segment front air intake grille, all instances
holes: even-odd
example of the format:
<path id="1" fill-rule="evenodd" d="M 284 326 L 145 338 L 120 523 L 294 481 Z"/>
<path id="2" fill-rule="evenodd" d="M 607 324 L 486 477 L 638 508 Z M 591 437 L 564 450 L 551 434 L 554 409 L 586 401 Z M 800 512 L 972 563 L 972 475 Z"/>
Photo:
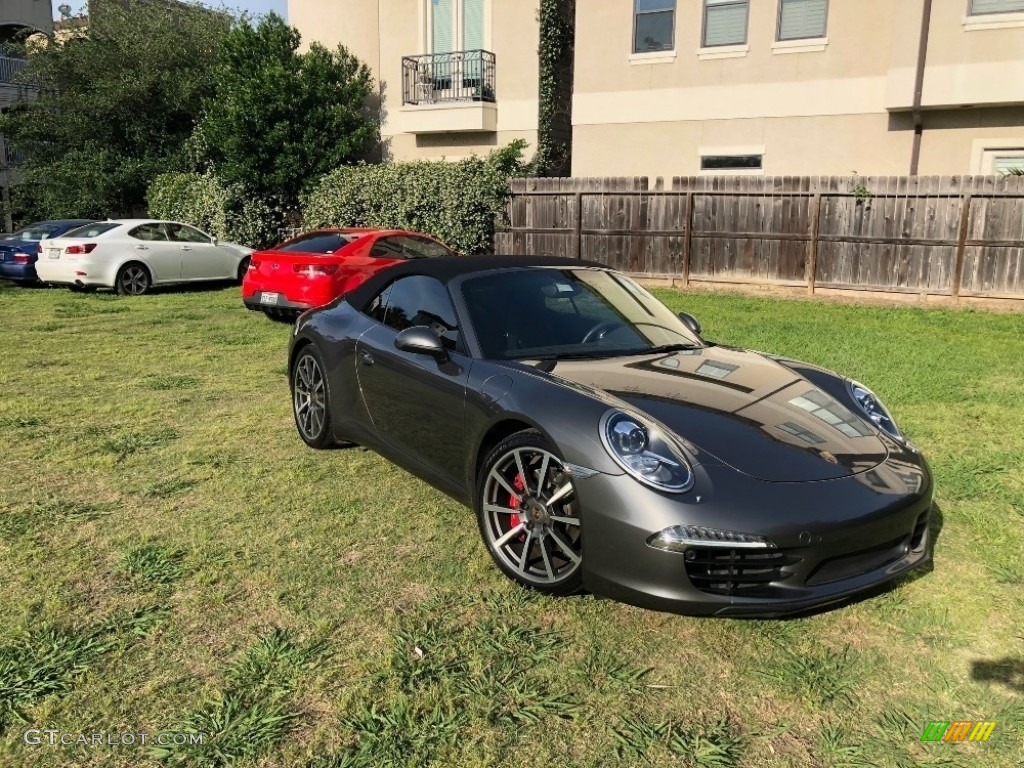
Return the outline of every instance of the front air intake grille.
<path id="1" fill-rule="evenodd" d="M 772 584 L 788 577 L 792 566 L 801 560 L 780 550 L 756 550 L 709 548 L 693 548 L 687 550 L 684 557 L 687 576 L 695 587 L 707 593 L 732 596 L 757 597 L 770 597 L 773 591 Z"/>
<path id="2" fill-rule="evenodd" d="M 870 549 L 861 551 L 824 561 L 809 575 L 806 581 L 807 586 L 815 586 L 855 577 L 884 567 L 905 556 L 909 550 L 909 538 L 905 536 Z"/>

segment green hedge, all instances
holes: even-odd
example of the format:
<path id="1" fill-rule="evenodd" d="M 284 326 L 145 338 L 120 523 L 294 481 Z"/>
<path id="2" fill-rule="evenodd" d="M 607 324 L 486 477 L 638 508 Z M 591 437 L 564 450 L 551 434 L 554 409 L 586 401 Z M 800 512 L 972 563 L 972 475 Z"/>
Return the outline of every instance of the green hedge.
<path id="1" fill-rule="evenodd" d="M 150 186 L 147 195 L 149 214 L 153 218 L 173 220 L 191 224 L 222 239 L 254 247 L 265 247 L 278 241 L 277 231 L 284 219 L 284 213 L 272 205 L 252 198 L 239 188 L 223 185 L 213 174 L 179 173 L 167 173 L 156 177 Z"/>
<path id="2" fill-rule="evenodd" d="M 303 199 L 303 225 L 308 228 L 323 226 L 362 226 L 407 229 L 430 234 L 462 253 L 468 254 L 492 251 L 495 226 L 504 215 L 511 177 L 523 173 L 522 154 L 527 142 L 518 140 L 482 158 L 476 156 L 456 162 L 438 161 L 421 161 L 345 167 L 326 174 Z"/>

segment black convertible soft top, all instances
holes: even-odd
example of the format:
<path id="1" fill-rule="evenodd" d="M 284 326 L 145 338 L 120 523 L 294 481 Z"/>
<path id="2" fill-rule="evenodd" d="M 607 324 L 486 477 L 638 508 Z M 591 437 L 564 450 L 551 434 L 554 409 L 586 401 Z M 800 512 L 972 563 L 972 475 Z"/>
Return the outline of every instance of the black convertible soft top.
<path id="1" fill-rule="evenodd" d="M 457 277 L 471 273 L 502 269 L 533 267 L 590 268 L 608 268 L 599 262 L 549 256 L 530 256 L 478 255 L 474 256 L 445 256 L 432 258 L 412 259 L 382 270 L 346 294 L 344 301 L 361 311 L 388 284 L 398 278 L 408 275 L 423 275 L 433 277 L 446 284 Z"/>

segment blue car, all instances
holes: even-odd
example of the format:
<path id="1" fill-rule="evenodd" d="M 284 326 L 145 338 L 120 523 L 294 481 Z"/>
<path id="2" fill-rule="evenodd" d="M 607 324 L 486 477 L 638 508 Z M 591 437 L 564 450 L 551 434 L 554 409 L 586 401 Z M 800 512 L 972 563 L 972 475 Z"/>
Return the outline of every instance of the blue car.
<path id="1" fill-rule="evenodd" d="M 14 233 L 0 236 L 0 279 L 10 280 L 20 284 L 30 285 L 38 282 L 35 265 L 38 257 L 38 244 L 42 239 L 59 237 L 74 229 L 93 223 L 92 219 L 68 219 L 36 222 Z"/>

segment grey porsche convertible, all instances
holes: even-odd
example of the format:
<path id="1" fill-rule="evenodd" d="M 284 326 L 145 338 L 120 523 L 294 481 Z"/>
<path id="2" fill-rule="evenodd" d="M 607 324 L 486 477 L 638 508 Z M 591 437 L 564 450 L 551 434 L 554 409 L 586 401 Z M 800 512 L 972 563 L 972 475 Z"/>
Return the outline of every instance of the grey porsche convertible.
<path id="1" fill-rule="evenodd" d="M 558 258 L 481 256 L 412 260 L 380 272 L 340 299 L 298 318 L 290 345 L 289 373 L 295 422 L 301 439 L 314 449 L 354 443 L 371 449 L 474 510 L 483 542 L 500 571 L 523 586 L 560 596 L 584 590 L 636 605 L 694 615 L 781 616 L 845 601 L 930 562 L 929 521 L 933 488 L 927 463 L 876 395 L 864 385 L 818 366 L 705 341 L 695 317 L 675 314 L 631 278 L 599 264 Z"/>

